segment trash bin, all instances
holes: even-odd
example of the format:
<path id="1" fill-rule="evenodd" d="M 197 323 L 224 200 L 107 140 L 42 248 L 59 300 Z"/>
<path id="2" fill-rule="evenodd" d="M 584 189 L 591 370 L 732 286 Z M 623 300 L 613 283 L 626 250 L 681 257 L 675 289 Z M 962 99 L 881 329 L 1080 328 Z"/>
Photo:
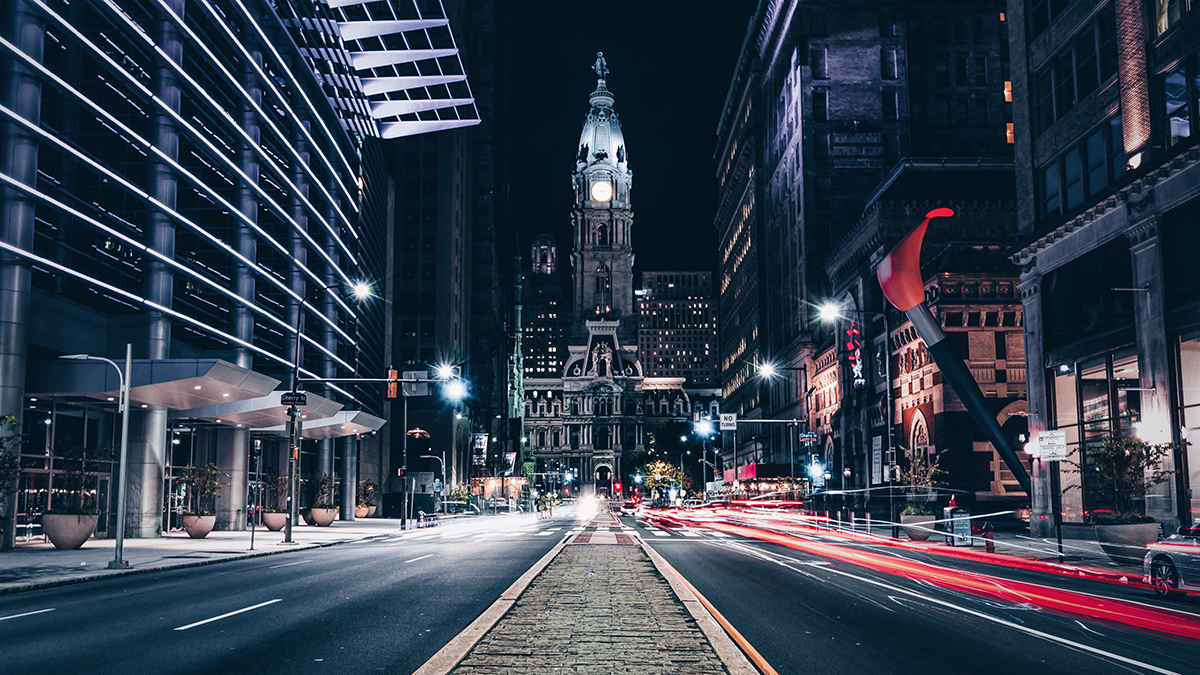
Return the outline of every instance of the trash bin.
<path id="1" fill-rule="evenodd" d="M 956 506 L 948 506 L 943 509 L 943 518 L 946 523 L 946 532 L 945 539 L 947 544 L 953 546 L 972 546 L 972 539 L 970 515 L 969 509 Z"/>

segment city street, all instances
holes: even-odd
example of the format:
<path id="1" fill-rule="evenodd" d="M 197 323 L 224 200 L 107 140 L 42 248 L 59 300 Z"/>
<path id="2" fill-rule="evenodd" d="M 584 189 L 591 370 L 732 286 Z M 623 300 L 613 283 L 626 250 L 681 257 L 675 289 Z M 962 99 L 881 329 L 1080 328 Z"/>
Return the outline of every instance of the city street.
<path id="1" fill-rule="evenodd" d="M 1030 602 L 1004 601 L 944 588 L 930 581 L 907 578 L 766 542 L 703 529 L 663 528 L 639 522 L 635 528 L 678 572 L 688 579 L 779 673 L 953 673 L 1072 672 L 1107 673 L 1130 672 L 1193 673 L 1200 664 L 1200 641 L 1046 610 Z M 883 546 L 847 545 L 839 537 L 811 537 L 831 551 L 865 550 L 907 561 L 924 559 L 934 565 L 1003 579 L 1038 584 L 1050 590 L 1065 589 L 1104 598 L 1122 599 L 1180 614 L 1194 626 L 1200 618 L 1200 601 L 1158 601 L 1151 591 L 934 556 L 921 556 Z"/>
<path id="2" fill-rule="evenodd" d="M 187 569 L 106 580 L 0 597 L 0 631 L 4 644 L 3 671 L 33 673 L 333 673 L 366 672 L 411 673 L 474 619 L 566 533 L 574 521 L 565 514 L 553 520 L 536 520 L 531 516 L 502 516 L 407 532 L 387 538 Z"/>

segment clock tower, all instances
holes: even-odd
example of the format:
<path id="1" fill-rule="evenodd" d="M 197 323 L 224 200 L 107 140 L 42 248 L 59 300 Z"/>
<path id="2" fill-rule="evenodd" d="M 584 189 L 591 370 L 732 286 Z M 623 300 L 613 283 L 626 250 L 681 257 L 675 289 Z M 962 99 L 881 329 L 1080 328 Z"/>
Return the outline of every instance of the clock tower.
<path id="1" fill-rule="evenodd" d="M 577 151 L 575 168 L 573 172 L 574 203 L 571 215 L 574 231 L 572 262 L 574 267 L 574 309 L 573 338 L 587 338 L 587 321 L 618 321 L 617 335 L 627 344 L 635 344 L 637 319 L 633 305 L 633 255 L 631 233 L 633 214 L 630 207 L 632 175 L 619 119 L 613 108 L 614 98 L 606 86 L 607 67 L 603 54 L 599 52 L 594 68 L 598 78 L 596 89 L 589 98 L 591 108 L 584 123 Z"/>

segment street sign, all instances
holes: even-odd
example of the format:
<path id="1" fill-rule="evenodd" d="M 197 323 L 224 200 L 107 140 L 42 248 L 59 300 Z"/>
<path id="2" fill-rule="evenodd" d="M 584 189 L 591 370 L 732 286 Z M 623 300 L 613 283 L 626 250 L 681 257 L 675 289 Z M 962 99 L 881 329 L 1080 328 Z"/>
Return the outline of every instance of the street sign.
<path id="1" fill-rule="evenodd" d="M 1038 431 L 1037 445 L 1038 449 L 1038 458 L 1044 461 L 1064 461 L 1068 459 L 1068 453 L 1065 430 Z"/>
<path id="2" fill-rule="evenodd" d="M 737 413 L 721 413 L 719 423 L 719 431 L 736 431 L 737 427 Z"/>
<path id="3" fill-rule="evenodd" d="M 412 381 L 402 382 L 403 395 L 407 397 L 429 396 L 429 385 L 427 381 L 430 375 L 426 369 L 421 371 L 404 371 L 402 374 L 402 380 L 422 380 L 417 382 Z"/>
<path id="4" fill-rule="evenodd" d="M 439 479 L 435 479 L 433 483 L 433 493 L 441 493 L 443 489 L 443 482 Z"/>
<path id="5" fill-rule="evenodd" d="M 293 392 L 282 392 L 280 400 L 282 405 L 290 405 L 303 406 L 307 405 L 307 396 L 305 392 Z"/>
<path id="6" fill-rule="evenodd" d="M 804 431 L 798 433 L 798 438 L 800 442 L 808 444 L 816 443 L 818 439 L 818 433 L 814 431 Z"/>

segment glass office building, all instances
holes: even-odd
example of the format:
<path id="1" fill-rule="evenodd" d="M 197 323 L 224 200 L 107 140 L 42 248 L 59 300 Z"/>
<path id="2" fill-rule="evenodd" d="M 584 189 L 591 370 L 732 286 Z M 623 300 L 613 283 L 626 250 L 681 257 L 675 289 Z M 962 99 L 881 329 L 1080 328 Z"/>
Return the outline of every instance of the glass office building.
<path id="1" fill-rule="evenodd" d="M 362 282 L 379 288 L 388 274 L 386 211 L 391 185 L 378 144 L 384 139 L 479 123 L 446 15 L 439 2 L 311 0 L 12 0 L 0 18 L 0 415 L 15 414 L 22 424 L 22 477 L 3 517 L 15 520 L 17 538 L 37 533 L 36 514 L 82 490 L 101 514 L 97 536 L 113 535 L 108 516 L 115 507 L 115 448 L 119 447 L 118 370 L 100 360 L 61 360 L 62 355 L 85 354 L 123 362 L 126 343 L 132 347 L 127 534 L 156 537 L 193 504 L 176 479 L 183 467 L 216 464 L 227 487 L 213 505 L 220 529 L 246 526 L 250 471 L 287 471 L 280 392 L 289 389 L 297 353 L 301 378 L 381 377 L 384 369 L 384 298 L 355 299 L 349 290 Z M 374 432 L 383 427 L 381 386 L 309 383 L 301 472 L 354 477 L 357 456 L 380 451 Z M 353 479 L 342 490 L 343 517 L 353 517 Z M 87 465 L 83 481 L 64 468 Z"/>

